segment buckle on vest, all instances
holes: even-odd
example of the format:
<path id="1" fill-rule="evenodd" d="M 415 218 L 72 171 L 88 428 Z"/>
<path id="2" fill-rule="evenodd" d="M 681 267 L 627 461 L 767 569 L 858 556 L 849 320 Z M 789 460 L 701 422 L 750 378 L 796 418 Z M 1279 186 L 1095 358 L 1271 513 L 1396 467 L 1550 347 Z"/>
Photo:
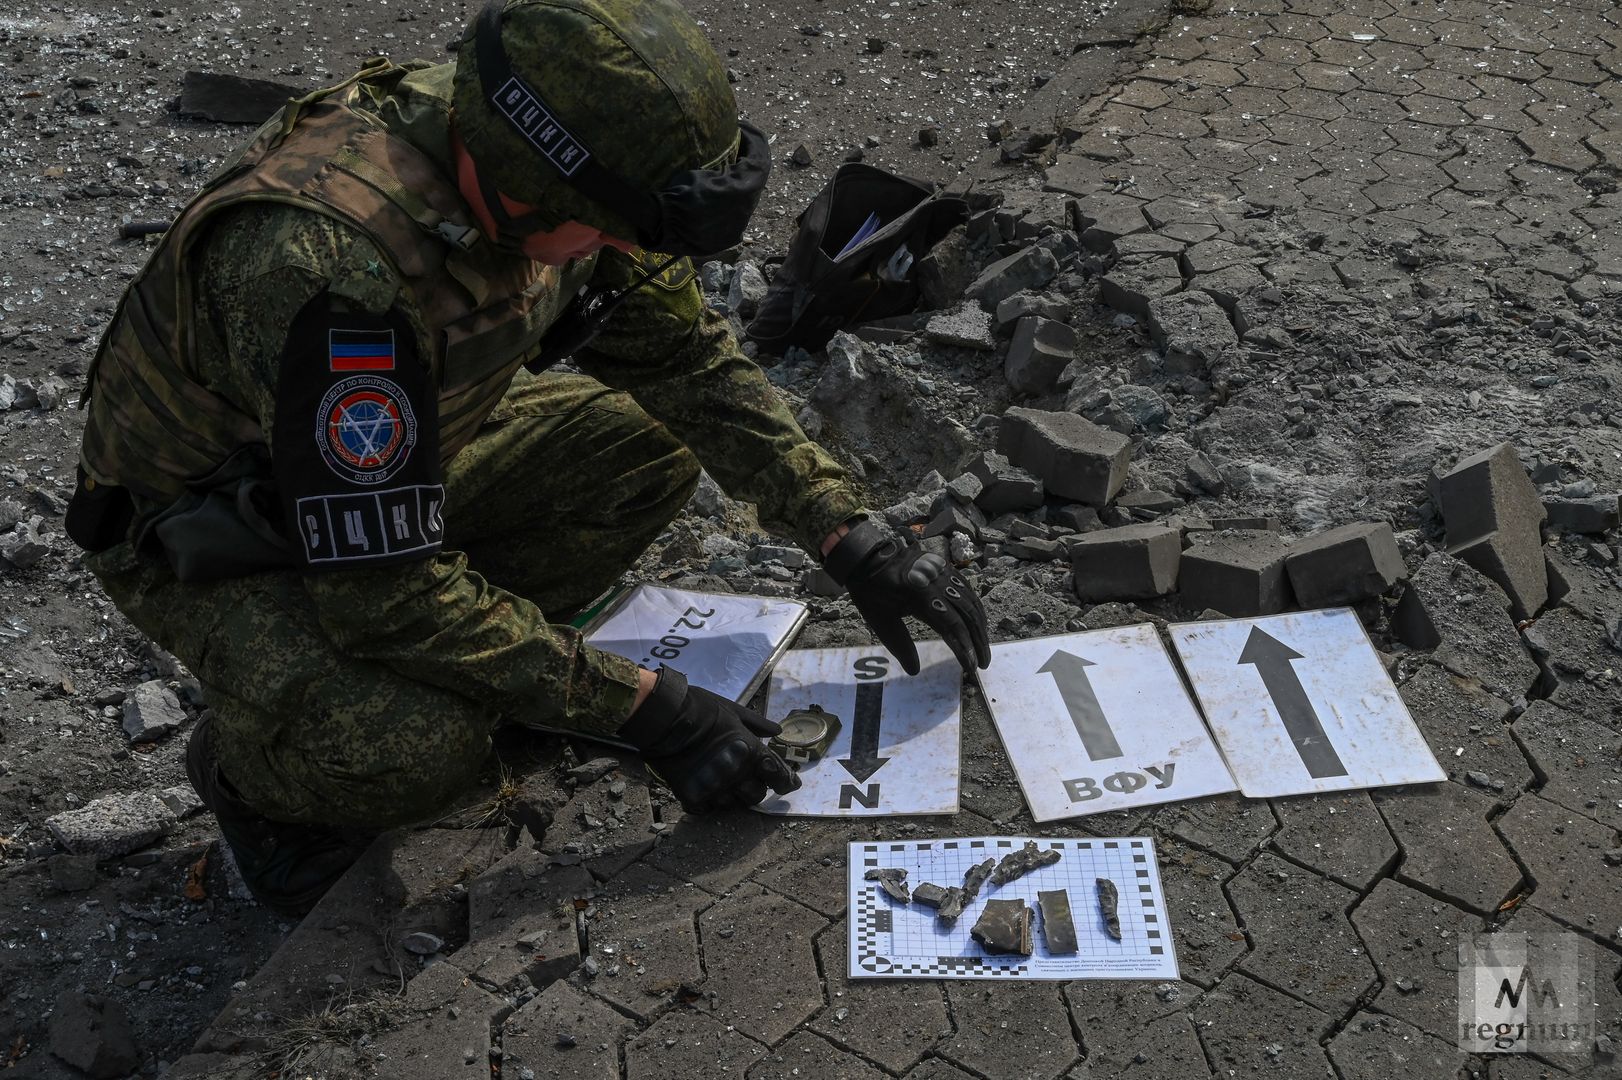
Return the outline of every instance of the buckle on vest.
<path id="1" fill-rule="evenodd" d="M 441 222 L 434 230 L 439 237 L 451 245 L 465 252 L 471 251 L 482 238 L 480 231 L 475 227 L 459 225 L 447 220 Z"/>

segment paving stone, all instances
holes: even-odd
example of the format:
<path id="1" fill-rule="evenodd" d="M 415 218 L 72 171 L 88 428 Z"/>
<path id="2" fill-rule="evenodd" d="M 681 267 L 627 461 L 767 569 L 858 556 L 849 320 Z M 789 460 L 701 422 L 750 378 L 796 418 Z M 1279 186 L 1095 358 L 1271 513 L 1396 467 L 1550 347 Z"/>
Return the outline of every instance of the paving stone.
<path id="1" fill-rule="evenodd" d="M 1207 988 L 1216 982 L 1222 971 L 1246 951 L 1244 934 L 1240 932 L 1222 887 L 1234 868 L 1212 855 L 1168 843 L 1160 848 L 1160 870 L 1182 978 Z M 1094 818 L 1080 819 L 1083 824 Z"/>
<path id="2" fill-rule="evenodd" d="M 1174 527 L 1144 524 L 1096 531 L 1076 537 L 1068 549 L 1072 567 L 1073 587 L 1078 598 L 1090 602 L 1118 599 L 1140 599 L 1165 595 L 1175 588 L 1182 551 L 1181 531 Z"/>
<path id="3" fill-rule="evenodd" d="M 1073 413 L 1044 411 L 1014 407 L 1005 411 L 998 429 L 998 451 L 1015 465 L 1028 470 L 1044 481 L 1047 493 L 1062 499 L 1098 506 L 1105 506 L 1124 485 L 1131 453 L 1131 442 L 1119 433 L 1110 432 Z"/>
<path id="4" fill-rule="evenodd" d="M 1540 527 L 1546 513 L 1511 444 L 1504 443 L 1464 459 L 1437 480 L 1441 514 L 1447 530 L 1448 551 L 1496 581 L 1511 598 L 1515 619 L 1524 620 L 1535 614 L 1547 600 L 1547 579 L 1543 560 Z"/>
<path id="5" fill-rule="evenodd" d="M 1522 874 L 1486 821 L 1494 800 L 1453 782 L 1372 792 L 1374 801 L 1404 854 L 1396 872 L 1400 879 L 1414 882 L 1460 906 L 1484 916 L 1494 913 L 1503 901 L 1517 892 Z"/>
<path id="6" fill-rule="evenodd" d="M 1190 1014 L 1208 1055 L 1219 1075 L 1259 1074 L 1330 1078 L 1334 1075 L 1319 1041 L 1333 1025 L 1329 1015 L 1239 974 L 1230 975 L 1197 1002 Z"/>
<path id="7" fill-rule="evenodd" d="M 930 316 L 924 327 L 925 338 L 936 344 L 980 351 L 994 351 L 997 346 L 993 316 L 972 302 L 951 311 Z"/>
<path id="8" fill-rule="evenodd" d="M 803 1029 L 754 1065 L 747 1073 L 748 1080 L 882 1080 L 887 1074 L 859 1058 L 832 1045 L 827 1040 Z"/>
<path id="9" fill-rule="evenodd" d="M 619 1080 L 619 1045 L 635 1029 L 632 1023 L 607 1006 L 595 1001 L 564 981 L 555 982 L 508 1017 L 502 1027 L 502 1076 L 518 1076 L 524 1068 L 550 1080 Z"/>
<path id="10" fill-rule="evenodd" d="M 696 911 L 713 901 L 709 895 L 648 866 L 633 866 L 599 888 L 587 911 L 586 930 L 589 955 L 597 959 L 602 973 L 589 984 L 592 992 L 645 1022 L 651 1020 L 682 986 L 696 986 L 703 978 L 694 926 Z"/>
<path id="11" fill-rule="evenodd" d="M 1431 1035 L 1450 1040 L 1458 1021 L 1457 973 L 1459 936 L 1477 932 L 1483 924 L 1481 919 L 1391 879 L 1385 879 L 1353 910 L 1351 918 L 1384 982 L 1371 1005 L 1379 1011 L 1399 1017 Z"/>
<path id="12" fill-rule="evenodd" d="M 1595 963 L 1592 980 L 1583 972 L 1579 979 L 1579 992 L 1592 1003 L 1595 1030 L 1606 1033 L 1606 1043 L 1584 1040 L 1575 1053 L 1548 1053 L 1543 1055 L 1579 1076 L 1593 1080 L 1611 1080 L 1618 1075 L 1618 1033 L 1622 1031 L 1622 988 L 1617 956 L 1588 942 L 1579 945 Z M 1527 943 L 1534 966 L 1552 941 L 1558 949 L 1572 931 L 1532 905 L 1521 905 L 1499 929 L 1531 935 Z"/>
<path id="13" fill-rule="evenodd" d="M 846 882 L 847 842 L 870 834 L 870 830 L 855 826 L 841 827 L 832 821 L 784 822 L 774 836 L 773 858 L 753 876 L 753 880 L 773 891 L 797 901 L 831 919 L 844 913 L 847 903 Z"/>
<path id="14" fill-rule="evenodd" d="M 680 811 L 669 805 L 661 808 L 662 821 L 669 822 L 673 816 L 678 819 L 667 827 L 655 849 L 642 861 L 684 882 L 693 882 L 710 892 L 720 894 L 766 865 L 765 838 L 779 822 L 752 812 L 710 814 L 691 817 L 680 815 Z"/>
<path id="15" fill-rule="evenodd" d="M 990 984 L 972 981 L 947 982 L 946 991 L 957 1031 L 942 1041 L 936 1051 L 951 1061 L 981 1075 L 1023 1080 L 1044 1080 L 1061 1075 L 1080 1055 L 1057 984 L 1032 982 Z"/>
<path id="16" fill-rule="evenodd" d="M 1136 1080 L 1194 1080 L 1212 1075 L 1186 1011 L 1202 992 L 1200 988 L 1187 982 L 1115 982 L 1075 981 L 1066 986 L 1063 992 L 1075 1027 L 1080 1030 L 1088 1053 L 1085 1064 L 1069 1075 L 1075 1080 L 1110 1080 L 1127 1076 Z"/>
<path id="17" fill-rule="evenodd" d="M 1194 370 L 1213 362 L 1238 343 L 1238 338 L 1228 314 L 1217 301 L 1205 292 L 1185 292 L 1151 300 L 1148 309 L 1148 324 L 1153 339 L 1166 355 L 1168 364 Z"/>
<path id="18" fill-rule="evenodd" d="M 1237 265 L 1197 276 L 1187 283 L 1187 290 L 1202 292 L 1209 296 L 1232 318 L 1239 300 L 1252 290 L 1267 285 L 1267 280 L 1259 270 L 1249 265 Z"/>
<path id="19" fill-rule="evenodd" d="M 1534 701 L 1513 724 L 1514 735 L 1525 751 L 1542 784 L 1536 794 L 1573 812 L 1587 815 L 1613 829 L 1622 830 L 1622 735 L 1590 718 L 1563 709 L 1547 701 Z"/>
<path id="20" fill-rule="evenodd" d="M 1328 1043 L 1328 1053 L 1342 1080 L 1385 1080 L 1397 1076 L 1448 1078 L 1459 1075 L 1468 1058 L 1454 1043 L 1430 1035 L 1396 1018 L 1361 1010 Z"/>
<path id="21" fill-rule="evenodd" d="M 977 456 L 969 467 L 970 473 L 979 479 L 982 485 L 981 491 L 975 498 L 975 505 L 990 518 L 1005 513 L 1034 509 L 1042 504 L 1045 494 L 1043 482 L 1031 472 L 1015 464 L 1001 452 L 986 451 Z M 1008 423 L 1005 417 L 1002 426 L 1005 430 Z"/>
<path id="22" fill-rule="evenodd" d="M 139 1064 L 141 1057 L 124 1005 L 117 1000 L 68 990 L 58 995 L 50 1012 L 49 1025 L 50 1054 L 97 1080 L 108 1080 L 128 1074 Z M 15 1045 L 20 1048 L 27 1044 L 19 1042 Z"/>
<path id="23" fill-rule="evenodd" d="M 490 1076 L 491 1023 L 503 1004 L 448 965 L 440 964 L 413 980 L 412 987 L 426 979 L 435 991 L 429 996 L 426 985 L 406 1002 L 418 1010 L 418 1014 L 402 1026 L 373 1036 L 366 1052 L 377 1060 L 388 1062 L 389 1075 L 404 1080 L 483 1080 Z"/>
<path id="24" fill-rule="evenodd" d="M 165 836 L 175 824 L 175 814 L 155 795 L 145 790 L 100 797 L 76 809 L 61 812 L 46 819 L 45 826 L 59 845 L 72 854 L 93 856 L 99 860 L 116 858 L 148 846 Z"/>
<path id="25" fill-rule="evenodd" d="M 478 876 L 468 888 L 468 945 L 450 956 L 450 962 L 489 985 L 509 990 L 521 989 L 527 983 L 541 988 L 573 971 L 582 962 L 575 902 L 592 894 L 597 882 L 583 866 L 555 866 L 547 855 L 521 847 Z"/>
<path id="26" fill-rule="evenodd" d="M 1293 545 L 1286 560 L 1286 569 L 1298 603 L 1304 608 L 1317 608 L 1357 602 L 1381 595 L 1408 574 L 1389 524 L 1361 523 L 1327 530 L 1307 537 Z"/>
<path id="27" fill-rule="evenodd" d="M 1496 826 L 1526 866 L 1536 886 L 1527 902 L 1570 926 L 1602 934 L 1614 930 L 1618 911 L 1617 899 L 1622 893 L 1622 867 L 1609 865 L 1603 855 L 1619 848 L 1616 830 L 1531 794 L 1522 796 L 1498 821 Z"/>
<path id="28" fill-rule="evenodd" d="M 1177 293 L 1183 289 L 1184 281 L 1177 259 L 1167 256 L 1150 256 L 1121 261 L 1100 279 L 1100 297 L 1104 303 L 1117 310 L 1146 318 L 1153 300 Z"/>
<path id="29" fill-rule="evenodd" d="M 1454 557 L 1438 552 L 1428 556 L 1411 578 L 1392 617 L 1393 636 L 1412 648 L 1432 650 L 1433 659 L 1455 673 L 1474 681 L 1507 700 L 1523 695 L 1538 679 L 1539 668 L 1522 643 L 1509 614 L 1510 601 L 1497 584 Z"/>
<path id="30" fill-rule="evenodd" d="M 1361 892 L 1368 889 L 1396 863 L 1398 848 L 1367 792 L 1346 792 L 1270 800 L 1281 829 L 1270 839 L 1270 847 L 1291 859 Z"/>
<path id="31" fill-rule="evenodd" d="M 610 878 L 650 850 L 655 844 L 654 822 L 648 787 L 639 764 L 615 771 L 577 789 L 572 799 L 554 814 L 552 822 L 544 830 L 540 847 L 549 854 L 567 853 L 580 856 L 587 868 L 600 879 Z"/>
<path id="32" fill-rule="evenodd" d="M 1180 575 L 1182 604 L 1190 610 L 1212 609 L 1233 617 L 1249 617 L 1287 611 L 1293 599 L 1285 567 L 1289 544 L 1273 532 L 1235 530 L 1196 536 L 1196 541 L 1184 554 Z"/>
<path id="33" fill-rule="evenodd" d="M 1228 883 L 1227 890 L 1252 947 L 1240 962 L 1239 969 L 1336 1016 L 1344 1014 L 1377 980 L 1376 972 L 1346 914 L 1358 898 L 1358 893 L 1269 854 L 1261 855 Z"/>
<path id="34" fill-rule="evenodd" d="M 774 1044 L 824 1005 L 824 1000 L 811 942 L 827 923 L 819 914 L 790 900 L 768 894 L 754 886 L 744 886 L 703 912 L 699 918 L 700 939 L 717 1017 L 760 1040 Z"/>
<path id="35" fill-rule="evenodd" d="M 688 1077 L 703 1077 L 707 1080 L 743 1080 L 747 1069 L 767 1054 L 767 1049 L 741 1032 L 689 1009 L 678 1009 L 667 1014 L 625 1047 L 627 1080 L 671 1080 Z"/>
<path id="36" fill-rule="evenodd" d="M 918 263 L 917 277 L 926 307 L 932 310 L 944 309 L 956 305 L 976 276 L 966 226 L 958 226 L 941 239 Z"/>
<path id="37" fill-rule="evenodd" d="M 161 680 L 151 680 L 139 684 L 124 702 L 122 725 L 132 744 L 156 742 L 181 727 L 187 718 L 175 693 Z"/>
<path id="38" fill-rule="evenodd" d="M 848 979 L 846 923 L 843 919 L 820 934 L 817 943 L 829 1004 L 811 1021 L 811 1028 L 841 1046 L 854 1051 L 896 1074 L 904 1071 L 953 1029 L 939 982 L 911 980 Z"/>
<path id="39" fill-rule="evenodd" d="M 1101 253 L 1110 251 L 1113 245 L 1122 238 L 1147 231 L 1149 226 L 1139 204 L 1134 203 L 1100 210 L 1094 216 L 1084 215 L 1082 219 L 1081 241 L 1085 247 L 1092 251 Z M 1147 136 L 1134 136 L 1126 141 L 1135 158 L 1143 156 L 1141 152 L 1133 147 Z"/>
<path id="40" fill-rule="evenodd" d="M 1619 501 L 1617 495 L 1603 495 L 1579 499 L 1545 498 L 1543 502 L 1550 526 L 1560 526 L 1570 532 L 1589 534 L 1602 534 L 1619 525 Z"/>
<path id="41" fill-rule="evenodd" d="M 1435 665 L 1427 665 L 1400 686 L 1400 694 L 1440 764 L 1454 781 L 1470 785 L 1507 803 L 1532 782 L 1532 771 L 1509 731 L 1510 705 L 1475 684 Z M 1483 777 L 1490 781 L 1485 787 L 1480 782 Z"/>
<path id="42" fill-rule="evenodd" d="M 1224 794 L 1192 801 L 1168 805 L 1152 811 L 1150 821 L 1158 829 L 1235 864 L 1242 862 L 1263 845 L 1279 826 L 1265 801 L 1247 799 L 1237 794 Z"/>
<path id="43" fill-rule="evenodd" d="M 993 310 L 1005 299 L 1023 290 L 1040 289 L 1059 274 L 1059 264 L 1052 252 L 1045 247 L 1031 246 L 1020 250 L 987 266 L 964 292 L 965 298 L 978 301 L 988 311 Z"/>
<path id="44" fill-rule="evenodd" d="M 975 1080 L 971 1075 L 938 1057 L 921 1063 L 912 1070 L 905 1074 L 905 1080 Z"/>
<path id="45" fill-rule="evenodd" d="M 1026 291 L 1015 294 L 997 305 L 995 318 L 999 329 L 1026 317 L 1035 316 L 1068 324 L 1071 316 L 1071 309 L 1068 300 L 1048 294 Z"/>
<path id="46" fill-rule="evenodd" d="M 1120 238 L 1112 246 L 1112 253 L 1118 258 L 1128 258 L 1146 256 L 1166 256 L 1177 257 L 1181 255 L 1187 245 L 1185 241 L 1162 232 L 1145 232 Z M 1213 224 L 1200 226 L 1212 230 L 1213 236 L 1219 228 Z"/>
<path id="47" fill-rule="evenodd" d="M 1607 642 L 1608 628 L 1567 607 L 1548 612 L 1524 630 L 1523 637 L 1543 671 L 1540 689 L 1551 702 L 1617 730 L 1622 730 L 1622 676 L 1616 650 Z"/>
<path id="48" fill-rule="evenodd" d="M 1005 377 L 1011 389 L 1020 394 L 1035 395 L 1051 392 L 1065 369 L 1074 359 L 1077 339 L 1076 331 L 1062 322 L 1035 316 L 1028 316 L 1018 321 L 1005 361 Z"/>

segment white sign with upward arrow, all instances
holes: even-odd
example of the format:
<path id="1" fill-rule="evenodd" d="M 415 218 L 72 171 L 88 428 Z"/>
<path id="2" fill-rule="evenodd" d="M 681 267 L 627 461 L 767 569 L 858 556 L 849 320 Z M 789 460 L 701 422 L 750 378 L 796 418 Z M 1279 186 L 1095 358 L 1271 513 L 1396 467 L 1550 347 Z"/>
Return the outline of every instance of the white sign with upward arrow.
<path id="1" fill-rule="evenodd" d="M 1178 624 L 1169 628 L 1178 652 L 1214 734 L 1245 795 L 1256 798 L 1439 781 L 1446 778 L 1352 611 L 1342 608 L 1251 619 Z"/>
<path id="2" fill-rule="evenodd" d="M 803 787 L 785 796 L 771 796 L 759 808 L 770 814 L 820 816 L 866 816 L 955 813 L 958 809 L 961 669 L 946 645 L 938 641 L 918 642 L 921 671 L 910 678 L 881 646 L 789 651 L 773 671 L 768 687 L 767 716 L 775 720 L 814 704 L 839 718 L 840 730 L 821 759 L 798 768 Z"/>
<path id="3" fill-rule="evenodd" d="M 1237 788 L 1152 625 L 1141 625 L 992 645 L 992 665 L 978 675 L 998 729 L 1036 821 L 1057 820 L 1232 791 Z"/>

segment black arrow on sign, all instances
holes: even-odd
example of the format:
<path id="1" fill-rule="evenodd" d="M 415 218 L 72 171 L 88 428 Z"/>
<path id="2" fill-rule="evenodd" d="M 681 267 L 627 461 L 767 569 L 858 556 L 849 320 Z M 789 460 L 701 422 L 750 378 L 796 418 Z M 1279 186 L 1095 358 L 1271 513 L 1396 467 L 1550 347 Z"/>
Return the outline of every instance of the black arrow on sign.
<path id="1" fill-rule="evenodd" d="M 838 760 L 857 782 L 864 782 L 887 763 L 889 759 L 878 755 L 882 712 L 883 682 L 864 682 L 857 685 L 856 690 L 850 757 Z"/>
<path id="2" fill-rule="evenodd" d="M 1055 652 L 1037 672 L 1052 674 L 1078 734 L 1090 759 L 1100 761 L 1122 756 L 1122 751 L 1092 687 L 1086 669 L 1096 665 L 1090 661 L 1061 650 Z"/>
<path id="3" fill-rule="evenodd" d="M 1312 777 L 1317 778 L 1349 775 L 1328 737 L 1290 661 L 1304 657 L 1257 627 L 1253 628 L 1238 663 L 1255 666 L 1303 763 Z"/>

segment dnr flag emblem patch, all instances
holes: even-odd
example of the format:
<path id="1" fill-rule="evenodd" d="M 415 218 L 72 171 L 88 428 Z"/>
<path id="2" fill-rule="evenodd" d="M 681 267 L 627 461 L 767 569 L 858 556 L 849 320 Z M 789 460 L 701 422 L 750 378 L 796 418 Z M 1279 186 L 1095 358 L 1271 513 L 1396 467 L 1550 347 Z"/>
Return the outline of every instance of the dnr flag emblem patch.
<path id="1" fill-rule="evenodd" d="M 329 329 L 329 353 L 330 371 L 338 372 L 394 370 L 395 365 L 394 330 L 353 330 Z"/>

